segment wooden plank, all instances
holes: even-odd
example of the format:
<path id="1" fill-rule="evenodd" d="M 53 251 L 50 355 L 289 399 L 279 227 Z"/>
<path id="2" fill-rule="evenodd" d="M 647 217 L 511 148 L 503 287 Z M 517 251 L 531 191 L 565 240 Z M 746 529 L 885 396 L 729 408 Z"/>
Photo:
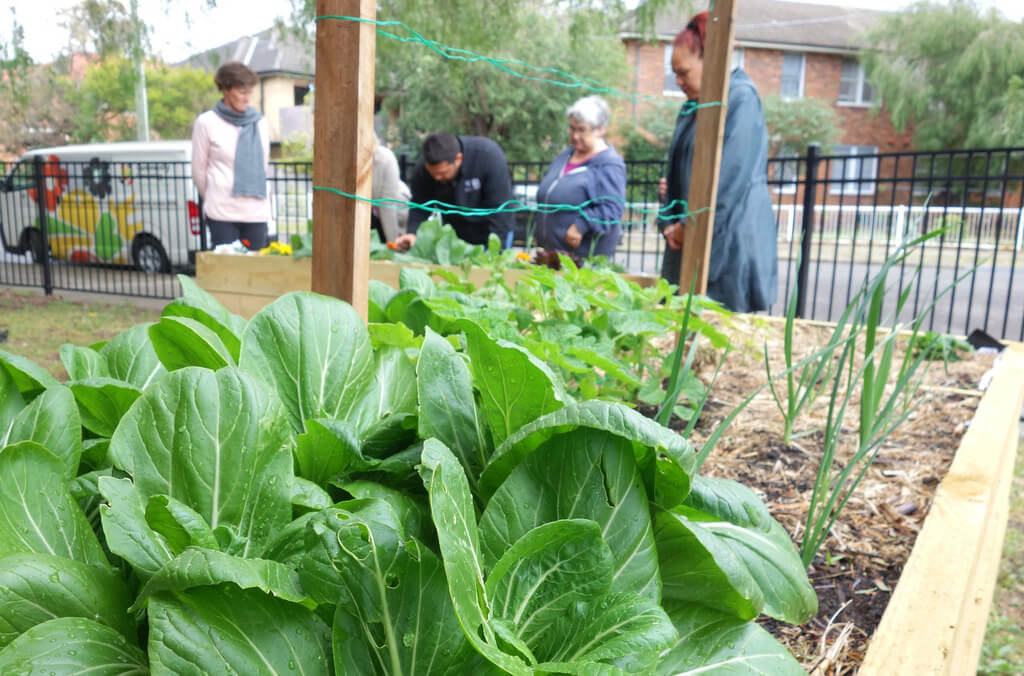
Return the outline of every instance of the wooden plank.
<path id="1" fill-rule="evenodd" d="M 717 0 L 709 13 L 700 94 L 701 102 L 721 102 L 721 105 L 700 108 L 697 112 L 693 161 L 687 206 L 691 214 L 685 227 L 680 272 L 680 290 L 687 290 L 697 274 L 694 291 L 699 294 L 706 293 L 708 278 L 707 272 L 710 254 L 727 106 L 735 16 L 735 0 Z"/>
<path id="2" fill-rule="evenodd" d="M 370 199 L 372 177 L 375 26 L 369 23 L 337 19 L 322 19 L 316 25 L 316 55 L 313 180 L 315 186 L 332 188 Z M 347 301 L 366 320 L 371 207 L 370 203 L 315 189 L 313 197 L 313 223 L 312 290 Z M 371 0 L 316 0 L 316 16 L 347 16 L 375 20 L 376 4 Z"/>
<path id="3" fill-rule="evenodd" d="M 1024 399 L 1024 351 L 1015 345 L 1001 356 L 999 367 L 979 406 L 947 475 L 937 489 L 931 509 L 871 643 L 859 672 L 862 676 L 900 674 L 975 674 L 1002 549 L 1008 511 L 1009 487 L 1019 441 L 1019 418 Z"/>

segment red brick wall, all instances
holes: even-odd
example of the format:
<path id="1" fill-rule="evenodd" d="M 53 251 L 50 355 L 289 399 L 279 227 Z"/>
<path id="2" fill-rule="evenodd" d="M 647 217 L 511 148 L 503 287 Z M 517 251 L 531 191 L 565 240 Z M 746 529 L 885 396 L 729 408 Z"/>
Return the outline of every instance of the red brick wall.
<path id="1" fill-rule="evenodd" d="M 833 105 L 842 133 L 839 142 L 844 145 L 877 146 L 881 153 L 911 150 L 911 130 L 896 132 L 884 108 L 876 115 L 869 106 L 862 106 L 838 104 L 842 55 L 833 54 L 807 53 L 805 67 L 804 96 L 824 99 Z M 633 74 L 632 84 L 638 94 L 659 96 L 663 93 L 664 72 L 663 68 L 664 44 L 641 44 L 635 41 L 627 41 L 627 55 Z M 744 69 L 752 79 L 762 97 L 779 93 L 780 88 L 783 54 L 782 50 L 744 48 Z M 645 110 L 642 103 L 634 107 L 634 116 Z"/>

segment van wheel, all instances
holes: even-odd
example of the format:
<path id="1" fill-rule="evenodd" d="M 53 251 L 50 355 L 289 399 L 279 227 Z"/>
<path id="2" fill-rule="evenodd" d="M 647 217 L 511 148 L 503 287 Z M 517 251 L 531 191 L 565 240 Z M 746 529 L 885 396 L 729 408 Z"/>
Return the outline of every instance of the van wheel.
<path id="1" fill-rule="evenodd" d="M 163 247 L 157 239 L 150 236 L 143 236 L 135 237 L 132 248 L 132 254 L 135 265 L 145 274 L 167 273 L 171 271 L 170 262 Z"/>
<path id="2" fill-rule="evenodd" d="M 40 263 L 44 261 L 48 251 L 44 240 L 43 233 L 38 229 L 33 227 L 27 229 L 23 232 L 21 248 L 22 252 L 30 254 L 32 263 Z"/>

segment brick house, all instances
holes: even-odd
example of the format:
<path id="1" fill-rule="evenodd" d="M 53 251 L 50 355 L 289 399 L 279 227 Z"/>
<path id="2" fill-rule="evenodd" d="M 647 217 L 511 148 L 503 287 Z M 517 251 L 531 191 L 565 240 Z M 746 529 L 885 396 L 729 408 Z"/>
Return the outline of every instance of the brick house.
<path id="1" fill-rule="evenodd" d="M 864 45 L 862 35 L 882 13 L 870 10 L 777 0 L 738 0 L 734 38 L 733 65 L 742 67 L 754 82 L 761 96 L 779 95 L 785 98 L 813 97 L 831 103 L 842 135 L 832 153 L 839 155 L 855 155 L 907 151 L 911 145 L 911 131 L 896 132 L 884 108 L 876 115 L 872 110 L 877 96 L 865 79 L 857 54 Z M 655 20 L 656 41 L 649 41 L 627 25 L 622 33 L 636 94 L 685 98 L 678 89 L 669 65 L 672 39 L 690 17 L 688 13 L 670 11 L 658 15 Z M 863 161 L 851 160 L 833 165 L 830 171 L 835 178 L 860 176 L 866 178 L 879 176 L 876 158 Z M 630 113 L 635 119 L 644 112 L 642 104 L 633 104 Z M 786 149 L 785 154 L 805 154 L 806 148 Z"/>

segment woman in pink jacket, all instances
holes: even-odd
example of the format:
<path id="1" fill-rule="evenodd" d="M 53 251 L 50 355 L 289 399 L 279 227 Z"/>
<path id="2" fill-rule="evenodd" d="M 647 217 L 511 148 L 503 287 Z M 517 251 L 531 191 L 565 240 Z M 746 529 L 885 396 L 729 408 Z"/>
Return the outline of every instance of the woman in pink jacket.
<path id="1" fill-rule="evenodd" d="M 269 151 L 269 130 L 267 120 L 255 109 L 249 106 L 252 90 L 258 81 L 256 74 L 241 62 L 227 62 L 216 71 L 215 82 L 224 97 L 212 109 L 199 115 L 194 125 L 192 140 L 192 176 L 202 199 L 213 246 L 240 240 L 251 250 L 267 247 L 267 226 L 270 214 L 267 186 Z"/>

